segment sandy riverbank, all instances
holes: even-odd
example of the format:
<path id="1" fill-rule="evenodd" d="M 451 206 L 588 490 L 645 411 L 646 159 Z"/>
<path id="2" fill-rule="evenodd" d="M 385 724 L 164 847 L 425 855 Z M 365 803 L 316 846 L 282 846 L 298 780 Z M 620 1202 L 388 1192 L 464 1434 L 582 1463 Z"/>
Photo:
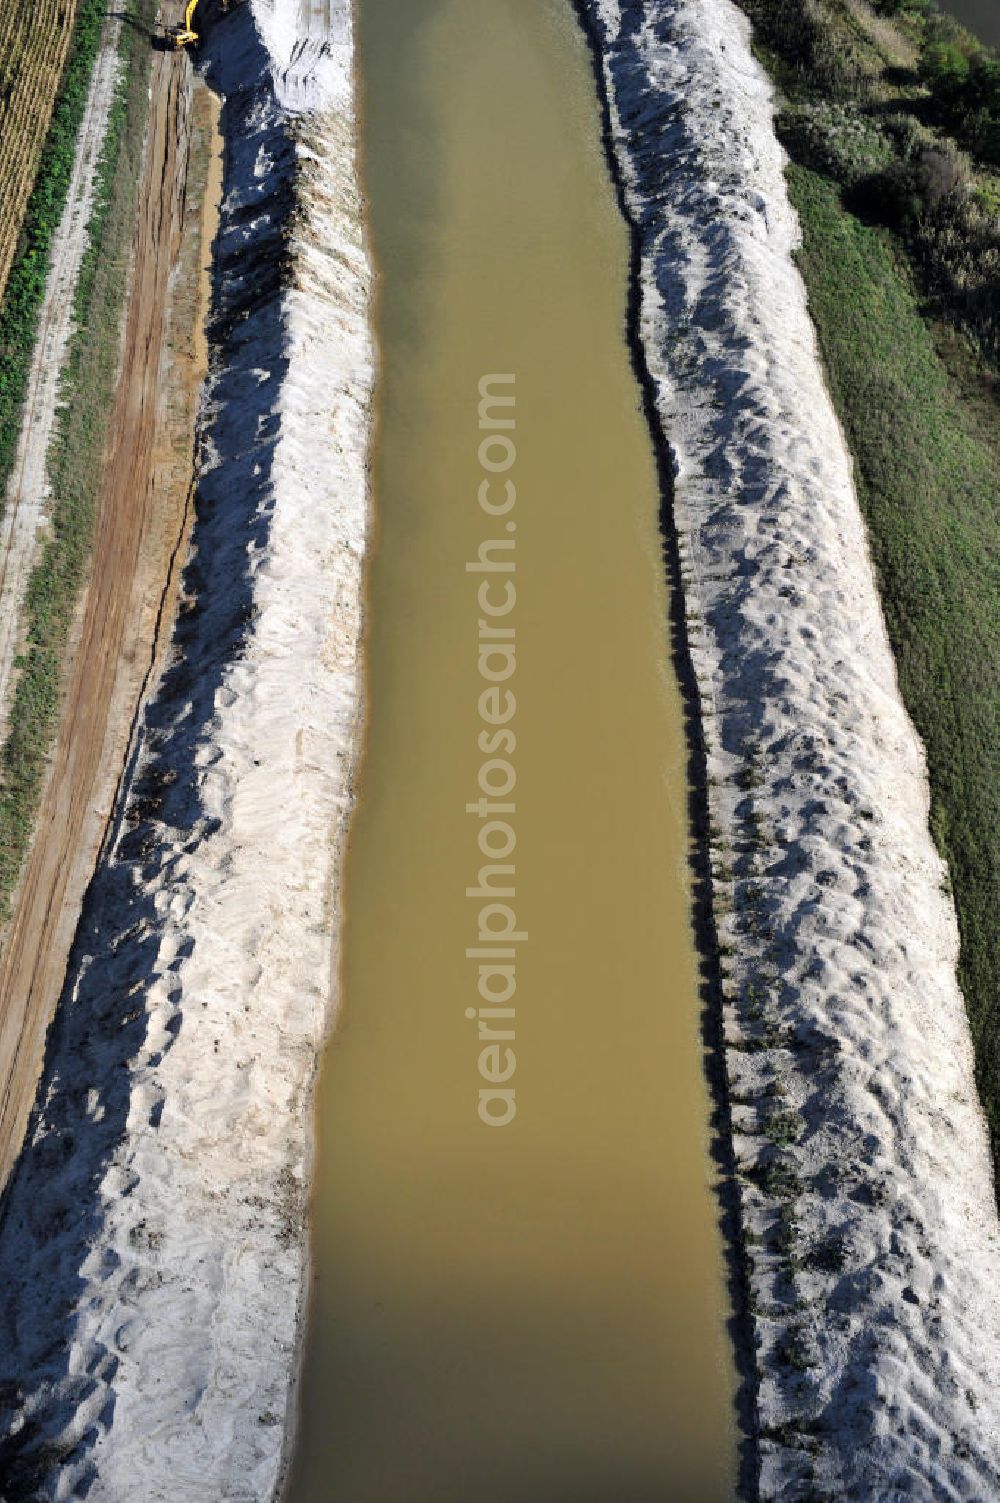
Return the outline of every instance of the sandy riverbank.
<path id="1" fill-rule="evenodd" d="M 360 575 L 366 528 L 366 447 L 372 356 L 367 316 L 368 272 L 354 171 L 350 25 L 346 7 L 333 3 L 321 15 L 259 4 L 233 12 L 204 49 L 209 75 L 222 92 L 225 169 L 194 528 L 172 645 L 138 728 L 108 843 L 87 897 L 25 1150 L 11 1183 L 0 1240 L 5 1288 L 3 1471 L 22 1495 L 106 1499 L 270 1499 L 281 1475 L 303 1287 L 310 1085 L 331 1002 L 330 936 L 337 916 L 336 834 L 345 819 L 356 710 Z"/>
<path id="2" fill-rule="evenodd" d="M 985 1127 L 976 1096 L 968 1025 L 955 977 L 958 932 L 941 865 L 927 832 L 928 796 L 922 751 L 900 701 L 845 445 L 826 391 L 793 250 L 799 233 L 785 191 L 768 82 L 750 52 L 747 22 L 727 0 L 653 0 L 642 8 L 585 0 L 611 111 L 613 149 L 641 254 L 639 338 L 675 475 L 674 508 L 690 643 L 706 743 L 716 912 L 724 958 L 726 1059 L 734 1116 L 759 1381 L 762 1496 L 769 1498 L 982 1498 L 1000 1486 L 1000 1247 Z"/>

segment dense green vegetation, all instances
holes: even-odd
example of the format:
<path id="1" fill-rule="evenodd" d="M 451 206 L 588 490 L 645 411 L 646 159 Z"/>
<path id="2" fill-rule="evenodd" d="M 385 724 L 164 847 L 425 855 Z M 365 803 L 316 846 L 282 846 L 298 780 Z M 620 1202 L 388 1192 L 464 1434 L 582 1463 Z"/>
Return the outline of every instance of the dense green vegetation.
<path id="1" fill-rule="evenodd" d="M 946 17 L 930 12 L 925 26 L 919 72 L 930 93 L 930 116 L 951 130 L 965 146 L 991 164 L 1000 164 L 1000 59 Z"/>
<path id="2" fill-rule="evenodd" d="M 27 603 L 28 646 L 21 663 L 10 720 L 11 729 L 0 754 L 0 904 L 5 912 L 26 852 L 56 720 L 62 661 L 69 628 L 90 553 L 105 440 L 116 378 L 119 334 L 147 114 L 150 53 L 147 29 L 156 8 L 152 0 L 138 0 L 129 15 L 145 24 L 122 29 L 122 79 L 112 110 L 98 181 L 89 245 L 76 295 L 76 330 L 64 379 L 65 404 L 49 469 L 53 495 L 52 527 L 30 582 Z M 60 135 L 60 152 L 67 146 Z"/>
<path id="3" fill-rule="evenodd" d="M 0 310 L 0 507 L 11 471 L 47 272 L 49 247 L 65 206 L 79 128 L 106 13 L 104 0 L 81 0 L 63 79 L 38 166 L 35 185 L 28 202 L 20 239 Z"/>
<path id="4" fill-rule="evenodd" d="M 902 244 L 930 313 L 952 324 L 993 368 L 1000 373 L 1000 179 L 995 170 L 1000 127 L 1000 62 L 952 21 L 921 0 L 882 0 L 876 9 L 861 0 L 741 0 L 753 20 L 760 50 L 784 94 L 778 129 L 793 158 L 839 183 L 846 205 L 864 219 L 887 227 Z M 894 21 L 882 14 L 887 7 L 900 9 Z"/>
<path id="5" fill-rule="evenodd" d="M 800 261 L 834 399 L 850 443 L 904 699 L 927 749 L 934 837 L 949 866 L 961 931 L 960 978 L 971 1021 L 979 1086 L 1000 1163 L 1000 969 L 996 920 L 1000 808 L 997 689 L 1000 638 L 1000 425 L 994 372 L 1000 355 L 1000 198 L 987 163 L 965 155 L 952 135 L 933 70 L 942 67 L 941 39 L 963 34 L 923 4 L 883 0 L 876 10 L 859 0 L 745 0 L 763 56 L 783 89 L 779 129 L 792 157 L 788 184 L 804 230 Z M 963 142 L 980 144 L 989 132 L 969 86 L 961 130 Z M 983 58 L 969 73 L 997 66 L 967 38 L 962 56 Z"/>

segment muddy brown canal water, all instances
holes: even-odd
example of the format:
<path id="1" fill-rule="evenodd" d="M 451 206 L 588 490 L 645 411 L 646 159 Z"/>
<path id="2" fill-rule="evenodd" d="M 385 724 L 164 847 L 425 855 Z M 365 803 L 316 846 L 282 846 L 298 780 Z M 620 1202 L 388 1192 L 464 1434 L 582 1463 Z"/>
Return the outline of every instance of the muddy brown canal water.
<path id="1" fill-rule="evenodd" d="M 655 467 L 624 339 L 628 243 L 604 162 L 591 62 L 568 0 L 365 0 L 359 9 L 364 158 L 379 289 L 377 320 L 383 360 L 373 472 L 378 534 L 368 583 L 367 742 L 348 860 L 341 1015 L 322 1070 L 314 1214 L 314 1282 L 291 1503 L 722 1503 L 735 1495 L 734 1377 L 711 1159 L 688 885 L 685 765 L 680 697 L 670 671 Z M 480 425 L 481 378 L 494 379 Z"/>

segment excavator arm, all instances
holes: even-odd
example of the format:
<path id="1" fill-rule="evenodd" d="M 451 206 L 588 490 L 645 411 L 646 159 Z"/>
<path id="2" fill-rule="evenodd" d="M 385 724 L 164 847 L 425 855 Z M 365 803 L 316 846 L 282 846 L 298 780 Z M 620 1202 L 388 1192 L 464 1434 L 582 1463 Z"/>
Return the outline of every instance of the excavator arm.
<path id="1" fill-rule="evenodd" d="M 198 43 L 199 37 L 193 28 L 194 14 L 199 0 L 187 0 L 183 23 L 168 28 L 166 36 L 175 48 L 180 48 Z"/>

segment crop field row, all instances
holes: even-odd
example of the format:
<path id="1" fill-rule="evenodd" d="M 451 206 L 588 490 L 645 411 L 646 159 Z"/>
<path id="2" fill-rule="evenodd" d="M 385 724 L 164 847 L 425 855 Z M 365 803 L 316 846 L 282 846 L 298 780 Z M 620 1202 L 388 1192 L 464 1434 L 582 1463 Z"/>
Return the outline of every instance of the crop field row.
<path id="1" fill-rule="evenodd" d="M 24 212 L 34 180 L 40 151 L 46 135 L 73 28 L 77 0 L 13 0 L 9 7 L 0 8 L 0 298 L 6 285 Z"/>
<path id="2" fill-rule="evenodd" d="M 79 130 L 84 116 L 89 82 L 105 25 L 107 0 L 76 0 L 72 30 L 47 129 L 38 154 L 36 173 L 18 224 L 12 231 L 16 243 L 0 305 L 0 504 L 2 508 L 15 451 L 48 270 L 50 247 L 66 202 Z"/>

